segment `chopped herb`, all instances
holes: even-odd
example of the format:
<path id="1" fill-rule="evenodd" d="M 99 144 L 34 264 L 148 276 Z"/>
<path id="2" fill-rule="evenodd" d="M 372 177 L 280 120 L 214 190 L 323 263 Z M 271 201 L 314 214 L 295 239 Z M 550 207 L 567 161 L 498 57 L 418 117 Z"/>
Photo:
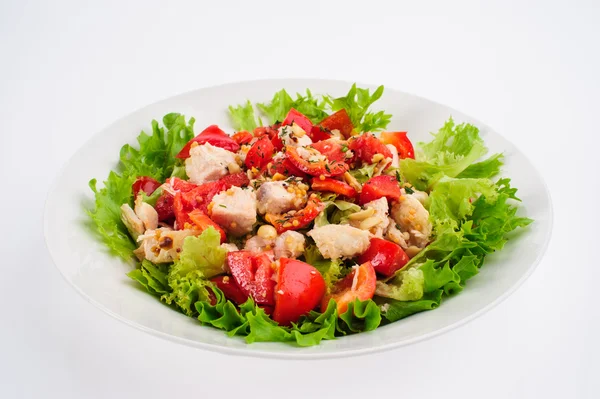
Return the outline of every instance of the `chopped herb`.
<path id="1" fill-rule="evenodd" d="M 408 194 L 413 194 L 415 191 L 410 187 L 405 187 L 405 192 Z"/>
<path id="2" fill-rule="evenodd" d="M 326 163 L 325 166 L 326 171 L 327 169 L 327 172 L 331 172 L 329 165 Z"/>
<path id="3" fill-rule="evenodd" d="M 395 175 L 396 179 L 400 184 L 402 181 L 399 171 L 396 171 Z"/>
<path id="4" fill-rule="evenodd" d="M 224 208 L 228 208 L 226 207 L 228 206 L 221 204 L 219 206 Z"/>
<path id="5" fill-rule="evenodd" d="M 348 147 L 347 146 L 343 146 L 341 150 L 343 152 L 347 152 L 348 151 Z"/>

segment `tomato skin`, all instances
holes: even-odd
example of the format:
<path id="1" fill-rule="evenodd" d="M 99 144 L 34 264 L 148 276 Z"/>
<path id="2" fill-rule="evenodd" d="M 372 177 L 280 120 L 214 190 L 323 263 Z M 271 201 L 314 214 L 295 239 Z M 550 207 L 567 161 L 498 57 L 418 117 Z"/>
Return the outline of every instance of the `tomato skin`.
<path id="1" fill-rule="evenodd" d="M 188 192 L 198 187 L 200 187 L 199 186 L 188 181 L 186 181 L 176 177 L 172 177 L 167 179 L 166 183 L 170 184 L 173 189 L 177 191 L 184 192 Z"/>
<path id="2" fill-rule="evenodd" d="M 392 158 L 392 155 L 389 149 L 380 140 L 370 133 L 366 133 L 359 136 L 350 138 L 348 142 L 348 146 L 354 153 L 354 159 L 359 160 L 363 163 L 371 164 L 374 155 L 381 154 L 386 158 Z"/>
<path id="3" fill-rule="evenodd" d="M 398 153 L 400 159 L 410 158 L 415 160 L 414 148 L 411 141 L 407 136 L 407 132 L 382 132 L 380 138 L 381 136 L 381 141 L 385 144 L 392 144 L 397 149 Z"/>
<path id="4" fill-rule="evenodd" d="M 209 227 L 213 227 L 221 236 L 221 244 L 227 241 L 226 233 L 221 227 L 203 212 L 199 209 L 195 209 L 188 214 L 189 219 L 193 225 L 201 231 L 208 229 Z"/>
<path id="5" fill-rule="evenodd" d="M 282 233 L 289 230 L 299 230 L 309 225 L 325 208 L 325 204 L 316 196 L 310 196 L 305 208 L 296 212 L 292 215 L 286 214 L 281 215 L 268 213 L 265 215 L 265 219 L 274 226 L 278 234 Z M 296 226 L 293 224 L 297 222 Z"/>
<path id="6" fill-rule="evenodd" d="M 218 180 L 218 183 L 222 185 L 221 191 L 225 190 L 233 186 L 240 187 L 244 187 L 248 185 L 250 181 L 246 173 L 242 172 L 237 172 L 239 173 L 231 174 L 227 175 Z"/>
<path id="7" fill-rule="evenodd" d="M 343 150 L 343 145 L 336 140 L 332 139 L 324 140 L 312 144 L 309 146 L 317 150 L 326 157 L 331 162 L 341 161 L 345 161 L 346 154 Z"/>
<path id="8" fill-rule="evenodd" d="M 248 298 L 248 295 L 244 293 L 232 278 L 228 276 L 218 276 L 209 280 L 212 282 L 221 290 L 227 299 L 238 305 L 240 305 L 246 302 Z"/>
<path id="9" fill-rule="evenodd" d="M 330 178 L 325 178 L 322 180 L 319 178 L 313 178 L 311 185 L 312 190 L 320 192 L 330 192 L 342 195 L 348 198 L 353 198 L 357 196 L 357 191 L 352 187 L 346 183 L 341 181 Z"/>
<path id="10" fill-rule="evenodd" d="M 326 285 L 324 280 L 320 273 L 312 266 L 308 264 L 294 259 L 279 258 L 280 265 L 278 271 L 278 281 L 276 289 L 275 302 L 275 307 L 272 318 L 281 325 L 289 325 L 293 322 L 297 322 L 300 317 L 308 313 L 319 304 L 326 290 Z"/>
<path id="11" fill-rule="evenodd" d="M 256 141 L 252 146 L 248 152 L 245 160 L 245 164 L 248 169 L 255 167 L 259 169 L 268 164 L 271 160 L 275 151 L 274 145 L 271 141 L 267 136 L 263 136 Z"/>
<path id="12" fill-rule="evenodd" d="M 152 195 L 157 188 L 161 186 L 161 183 L 151 177 L 145 176 L 141 176 L 136 179 L 132 186 L 133 195 L 136 197 L 140 191 L 144 191 L 148 196 Z"/>
<path id="13" fill-rule="evenodd" d="M 347 311 L 349 303 L 357 299 L 364 301 L 372 298 L 376 289 L 376 273 L 370 261 L 362 264 L 341 280 L 336 283 L 329 294 L 323 297 L 321 304 L 321 312 L 325 311 L 331 299 L 336 300 L 338 315 L 340 315 Z M 354 291 L 352 288 L 355 273 L 358 273 L 357 282 Z"/>
<path id="14" fill-rule="evenodd" d="M 175 157 L 183 159 L 188 158 L 192 143 L 196 142 L 201 145 L 207 143 L 211 144 L 211 145 L 225 149 L 232 152 L 237 152 L 240 148 L 239 144 L 223 131 L 216 125 L 211 125 L 204 130 L 194 138 L 190 140 Z"/>
<path id="15" fill-rule="evenodd" d="M 254 129 L 253 134 L 256 137 L 260 137 L 264 135 L 266 135 L 271 139 L 278 135 L 278 130 L 281 125 L 282 124 L 275 124 L 271 126 L 261 126 Z"/>
<path id="16" fill-rule="evenodd" d="M 326 129 L 318 125 L 314 125 L 316 126 L 313 126 L 310 133 L 309 132 L 309 136 L 314 143 L 324 140 L 328 140 L 332 137 L 331 133 Z"/>
<path id="17" fill-rule="evenodd" d="M 394 177 L 385 175 L 381 175 L 372 178 L 363 185 L 359 199 L 359 203 L 363 205 L 374 200 L 385 197 L 390 201 L 399 200 L 401 193 L 398 183 Z"/>
<path id="18" fill-rule="evenodd" d="M 173 207 L 174 201 L 174 197 L 170 194 L 165 192 L 158 198 L 154 207 L 158 215 L 159 221 L 164 222 L 170 224 L 175 220 L 175 215 Z"/>
<path id="19" fill-rule="evenodd" d="M 408 256 L 400 246 L 390 241 L 375 237 L 370 239 L 370 245 L 366 252 L 359 256 L 358 261 L 360 264 L 370 262 L 377 273 L 387 277 L 391 276 L 398 270 L 405 266 L 410 260 Z"/>
<path id="20" fill-rule="evenodd" d="M 295 123 L 307 133 L 311 133 L 313 125 L 309 118 L 304 115 L 295 109 L 291 108 L 286 117 L 282 123 L 282 125 L 291 125 Z"/>
<path id="21" fill-rule="evenodd" d="M 284 146 L 283 142 L 281 138 L 277 133 L 271 140 L 271 142 L 275 150 L 276 151 L 280 151 L 282 150 Z"/>
<path id="22" fill-rule="evenodd" d="M 275 283 L 272 279 L 273 270 L 271 267 L 271 259 L 267 253 L 256 255 L 251 251 L 235 251 L 227 253 L 227 263 L 232 276 L 238 286 L 243 293 L 252 297 L 257 304 L 272 306 L 276 303 L 273 295 Z"/>
<path id="23" fill-rule="evenodd" d="M 269 176 L 274 176 L 277 172 L 285 176 L 293 176 L 305 178 L 309 175 L 301 171 L 292 164 L 289 159 L 284 157 L 276 160 L 272 160 L 271 165 L 264 166 L 261 170 L 261 174 L 265 174 Z"/>
<path id="24" fill-rule="evenodd" d="M 296 168 L 307 174 L 314 176 L 318 176 L 322 175 L 326 177 L 337 176 L 346 172 L 349 168 L 348 164 L 340 161 L 331 162 L 325 161 L 326 160 L 312 163 L 302 158 L 294 147 L 288 146 L 286 148 L 286 156 Z"/>
<path id="25" fill-rule="evenodd" d="M 350 137 L 354 127 L 346 110 L 342 109 L 325 118 L 319 125 L 324 128 L 330 131 L 338 129 L 342 135 L 346 138 Z"/>
<path id="26" fill-rule="evenodd" d="M 232 137 L 233 140 L 240 145 L 249 143 L 253 138 L 254 136 L 250 133 L 249 132 L 244 130 L 245 131 L 240 131 L 234 134 Z"/>

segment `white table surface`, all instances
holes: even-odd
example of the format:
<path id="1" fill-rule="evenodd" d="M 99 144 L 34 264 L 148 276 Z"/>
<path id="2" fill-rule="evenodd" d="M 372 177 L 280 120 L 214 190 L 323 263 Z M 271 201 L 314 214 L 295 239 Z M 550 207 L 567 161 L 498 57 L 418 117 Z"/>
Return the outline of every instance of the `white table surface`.
<path id="1" fill-rule="evenodd" d="M 0 2 L 0 173 L 2 183 L 0 207 L 4 221 L 0 242 L 2 271 L 0 345 L 0 398 L 70 398 L 299 397 L 374 398 L 378 397 L 591 398 L 600 396 L 598 299 L 599 145 L 600 6 L 593 1 L 403 2 L 299 1 L 283 4 L 261 1 L 161 2 L 7 1 Z M 347 359 L 297 362 L 231 357 L 181 346 L 137 331 L 111 318 L 82 299 L 61 277 L 46 252 L 41 227 L 45 195 L 60 166 L 95 132 L 116 119 L 146 104 L 192 89 L 233 81 L 273 77 L 322 77 L 383 84 L 448 104 L 489 124 L 515 143 L 543 173 L 554 197 L 555 229 L 547 255 L 529 280 L 515 294 L 493 310 L 465 326 L 428 341 L 384 353 Z"/>

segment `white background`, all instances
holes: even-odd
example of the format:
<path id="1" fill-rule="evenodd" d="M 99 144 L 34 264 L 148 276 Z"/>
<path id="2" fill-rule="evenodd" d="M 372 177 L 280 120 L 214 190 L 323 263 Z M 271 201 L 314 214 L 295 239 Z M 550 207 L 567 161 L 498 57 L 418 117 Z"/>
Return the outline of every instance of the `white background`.
<path id="1" fill-rule="evenodd" d="M 0 296 L 0 398 L 33 398 L 268 397 L 288 398 L 311 397 L 374 398 L 378 397 L 591 398 L 600 395 L 598 277 L 599 173 L 598 124 L 600 81 L 600 6 L 592 1 L 500 1 L 492 3 L 459 1 L 302 1 L 288 2 L 242 1 L 180 2 L 70 1 L 44 2 L 3 0 L 0 5 L 0 209 L 3 225 L 0 241 L 2 274 Z M 452 332 L 415 345 L 375 355 L 327 361 L 297 362 L 232 357 L 185 347 L 134 330 L 94 308 L 65 283 L 49 258 L 41 235 L 44 196 L 61 166 L 92 134 L 121 116 L 152 102 L 193 89 L 233 81 L 274 77 L 309 77 L 332 78 L 378 84 L 410 92 L 450 105 L 487 123 L 515 143 L 542 172 L 553 194 L 556 227 L 546 256 L 532 277 L 511 297 L 484 316 Z"/>

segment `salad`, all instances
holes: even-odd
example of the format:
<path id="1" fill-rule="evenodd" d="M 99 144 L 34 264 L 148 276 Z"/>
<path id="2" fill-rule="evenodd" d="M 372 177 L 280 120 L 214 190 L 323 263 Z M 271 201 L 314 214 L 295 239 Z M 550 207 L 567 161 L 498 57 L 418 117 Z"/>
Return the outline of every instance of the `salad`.
<path id="1" fill-rule="evenodd" d="M 112 253 L 138 265 L 127 275 L 165 304 L 208 325 L 245 338 L 247 342 L 280 341 L 302 346 L 316 345 L 323 340 L 375 329 L 421 311 L 436 309 L 445 297 L 459 293 L 481 268 L 487 255 L 503 248 L 510 232 L 532 221 L 516 214 L 517 195 L 508 178 L 496 178 L 502 166 L 502 153 L 486 157 L 487 150 L 477 127 L 448 120 L 429 142 L 413 146 L 406 132 L 386 130 L 392 115 L 371 108 L 383 93 L 383 85 L 373 92 L 353 85 L 345 97 L 315 96 L 309 90 L 294 97 L 282 89 L 269 102 L 228 107 L 235 132 L 226 132 L 214 124 L 196 133 L 193 120 L 177 113 L 166 114 L 160 123 L 152 120 L 152 133 L 140 133 L 137 146 L 125 145 L 121 149 L 119 170 L 111 172 L 101 189 L 94 178 L 89 183 L 95 195 L 95 208 L 88 211 L 97 233 Z"/>

